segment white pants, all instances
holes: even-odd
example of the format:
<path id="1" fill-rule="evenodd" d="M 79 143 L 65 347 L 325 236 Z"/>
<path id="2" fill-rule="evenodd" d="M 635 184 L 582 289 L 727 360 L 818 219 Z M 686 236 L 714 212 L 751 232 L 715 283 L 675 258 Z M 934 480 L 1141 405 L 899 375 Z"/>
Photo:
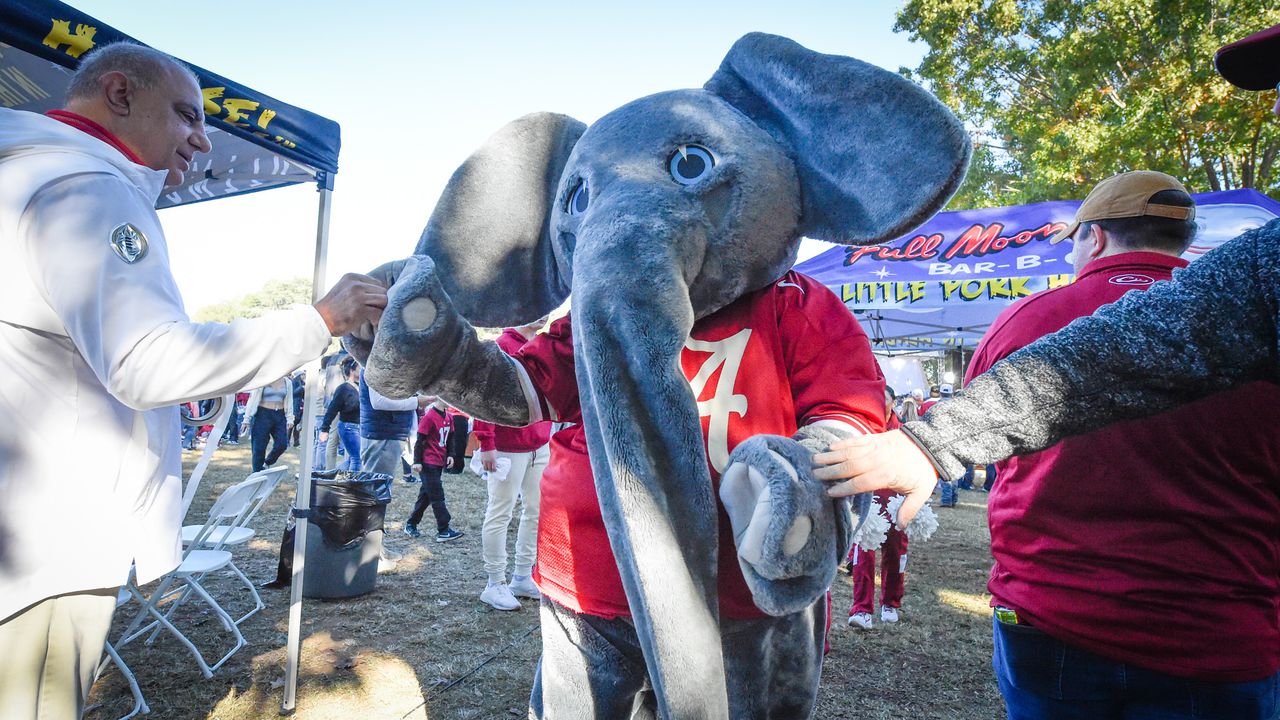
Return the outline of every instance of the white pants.
<path id="1" fill-rule="evenodd" d="M 116 588 L 107 588 L 73 593 L 46 599 L 0 622 L 0 716 L 6 720 L 70 720 L 81 716 L 89 690 L 93 683 L 116 605 Z"/>
<path id="2" fill-rule="evenodd" d="M 490 582 L 506 582 L 507 550 L 507 533 L 517 496 L 521 498 L 522 509 L 516 538 L 515 575 L 528 576 L 535 561 L 540 497 L 540 480 L 549 460 L 549 447 L 544 445 L 535 451 L 519 453 L 496 452 L 498 456 L 509 459 L 512 464 L 505 480 L 488 479 L 488 499 L 482 531 L 483 560 Z"/>

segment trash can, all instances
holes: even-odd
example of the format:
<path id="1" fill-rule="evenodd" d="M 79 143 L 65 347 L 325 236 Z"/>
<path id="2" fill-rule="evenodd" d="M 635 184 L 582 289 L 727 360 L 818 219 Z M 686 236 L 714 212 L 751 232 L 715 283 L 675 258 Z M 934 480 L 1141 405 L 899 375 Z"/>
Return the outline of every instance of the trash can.
<path id="1" fill-rule="evenodd" d="M 382 545 L 385 510 L 391 499 L 391 475 L 360 472 L 331 471 L 312 475 L 311 515 L 307 527 L 306 560 L 303 589 L 304 598 L 344 598 L 365 594 L 374 590 Z"/>

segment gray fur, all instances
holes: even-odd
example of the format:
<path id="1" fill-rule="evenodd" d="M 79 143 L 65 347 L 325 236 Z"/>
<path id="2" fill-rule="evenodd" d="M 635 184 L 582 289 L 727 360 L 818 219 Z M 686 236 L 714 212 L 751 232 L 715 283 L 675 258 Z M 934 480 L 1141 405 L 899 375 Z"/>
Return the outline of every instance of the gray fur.
<path id="1" fill-rule="evenodd" d="M 344 337 L 344 344 L 357 359 L 372 356 L 378 361 L 366 364 L 365 379 L 374 387 L 391 398 L 409 397 L 419 392 L 443 397 L 461 410 L 493 422 L 516 426 L 529 424 L 529 408 L 513 363 L 495 344 L 480 341 L 471 325 L 454 309 L 449 295 L 442 290 L 432 259 L 421 256 L 374 271 L 380 275 L 388 271 L 398 272 L 399 276 L 388 292 L 388 303 L 373 344 L 352 336 Z M 435 322 L 422 330 L 413 330 L 404 319 L 405 305 L 425 300 L 436 304 Z"/>
<path id="2" fill-rule="evenodd" d="M 716 592 L 717 514 L 695 399 L 679 368 L 680 351 L 695 321 L 776 280 L 793 264 L 802 234 L 861 244 L 889 239 L 941 208 L 964 174 L 969 147 L 958 121 L 922 91 L 893 74 L 850 59 L 812 53 L 784 39 L 754 33 L 739 41 L 707 88 L 659 93 L 624 105 L 586 129 L 564 116 L 530 115 L 501 130 L 455 174 L 418 247 L 435 260 L 404 271 L 373 341 L 349 338 L 352 348 L 368 358 L 370 383 L 392 397 L 423 388 L 483 418 L 514 425 L 527 420 L 514 368 L 491 343 L 480 343 L 464 317 L 485 325 L 511 324 L 540 315 L 572 291 L 575 368 L 590 459 L 605 522 L 661 714 L 674 718 L 727 718 L 733 693 L 753 691 L 726 682 Z M 771 580 L 762 596 L 777 611 L 809 608 L 817 586 L 830 579 L 852 532 L 848 504 L 825 502 L 820 488 L 807 484 L 782 493 L 786 513 L 814 512 L 823 525 L 797 559 L 761 569 L 766 575 L 797 573 L 792 589 Z M 681 184 L 670 175 L 670 159 L 691 143 L 709 149 L 716 165 L 692 184 Z M 403 312 L 414 297 L 429 297 L 431 326 L 415 331 Z M 808 477 L 809 451 L 787 440 L 786 455 Z M 800 684 L 811 697 L 817 674 L 797 672 L 774 685 Z M 570 197 L 585 182 L 589 204 L 570 213 Z"/>
<path id="3" fill-rule="evenodd" d="M 963 181 L 972 143 L 961 122 L 932 95 L 905 78 L 853 58 L 815 53 L 786 38 L 753 32 L 737 41 L 705 89 L 720 95 L 777 139 L 795 160 L 803 192 L 803 218 L 798 231 L 805 236 L 846 244 L 874 244 L 899 236 L 927 220 L 942 207 Z"/>
<path id="4" fill-rule="evenodd" d="M 505 327 L 531 321 L 557 308 L 569 294 L 568 275 L 559 270 L 547 230 L 554 194 L 571 150 L 587 126 L 567 116 L 550 113 L 533 113 L 513 121 L 494 134 L 451 177 L 414 252 L 435 259 L 442 284 L 462 316 L 483 327 Z"/>
<path id="5" fill-rule="evenodd" d="M 838 564 L 848 554 L 856 527 L 851 508 L 859 507 L 859 525 L 868 513 L 870 494 L 864 493 L 852 498 L 829 498 L 826 493 L 826 484 L 812 475 L 812 454 L 826 450 L 833 441 L 850 435 L 827 427 L 807 426 L 799 431 L 795 438 L 767 435 L 755 436 L 738 445 L 730 454 L 729 465 L 721 485 L 722 497 L 729 488 L 732 473 L 741 468 L 750 468 L 763 476 L 773 511 L 769 525 L 762 562 L 752 563 L 739 555 L 739 563 L 757 606 L 770 615 L 779 616 L 799 611 L 822 598 L 833 582 Z M 800 518 L 806 518 L 811 525 L 808 539 L 799 551 L 788 555 L 784 550 L 789 532 Z"/>
<path id="6" fill-rule="evenodd" d="M 1114 422 L 1156 414 L 1207 395 L 1258 380 L 1280 381 L 1280 219 L 1229 241 L 1145 292 L 1133 292 L 1010 355 L 973 381 L 953 399 L 934 406 L 925 419 L 904 427 L 929 454 L 943 477 L 960 478 L 966 464 L 985 464 L 1044 449 L 1067 437 L 1099 429 Z"/>

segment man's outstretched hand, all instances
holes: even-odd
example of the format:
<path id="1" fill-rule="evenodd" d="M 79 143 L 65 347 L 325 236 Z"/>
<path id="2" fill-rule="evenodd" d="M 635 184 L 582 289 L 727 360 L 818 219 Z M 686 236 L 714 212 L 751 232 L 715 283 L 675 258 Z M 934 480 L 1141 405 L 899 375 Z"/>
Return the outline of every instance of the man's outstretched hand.
<path id="1" fill-rule="evenodd" d="M 371 276 L 349 273 L 343 276 L 323 298 L 313 305 L 326 324 L 332 336 L 340 337 L 366 325 L 376 327 L 387 304 L 387 287 Z"/>
<path id="2" fill-rule="evenodd" d="M 839 481 L 828 488 L 828 495 L 839 497 L 882 489 L 888 489 L 906 496 L 899 513 L 898 522 L 900 527 L 905 527 L 930 497 L 936 484 L 937 475 L 931 463 L 920 449 L 900 430 L 885 433 L 851 438 L 833 443 L 828 452 L 814 454 L 814 476 L 825 481 Z"/>

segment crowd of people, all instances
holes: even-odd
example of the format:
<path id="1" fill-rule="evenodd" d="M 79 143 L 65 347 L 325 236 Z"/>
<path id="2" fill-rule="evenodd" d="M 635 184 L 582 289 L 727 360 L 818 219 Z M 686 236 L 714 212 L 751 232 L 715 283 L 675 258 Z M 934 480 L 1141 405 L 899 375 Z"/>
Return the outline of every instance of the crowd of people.
<path id="1" fill-rule="evenodd" d="M 1275 720 L 1280 714 L 1280 422 L 1276 405 L 1280 220 L 1246 233 L 1188 267 L 1180 257 L 1194 238 L 1196 206 L 1185 186 L 1165 173 L 1140 170 L 1109 177 L 1092 188 L 1071 223 L 1051 240 L 1073 242 L 1074 283 L 1011 305 L 984 336 L 959 394 L 948 383 L 884 400 L 884 431 L 837 441 L 813 459 L 835 497 L 869 491 L 891 530 L 878 553 L 855 547 L 848 557 L 854 583 L 848 625 L 869 631 L 875 624 L 876 555 L 881 556 L 879 622 L 899 622 L 909 551 L 905 525 L 939 487 L 944 508 L 984 470 L 994 564 L 990 578 L 995 676 L 1010 718 L 1201 718 Z M 585 637 L 634 640 L 622 586 L 604 531 L 587 466 L 568 480 L 565 457 L 585 464 L 588 450 L 580 425 L 560 430 L 547 420 L 518 429 L 469 419 L 435 396 L 389 399 L 368 385 L 356 360 L 342 352 L 323 360 L 323 397 L 304 409 L 300 365 L 324 353 L 332 338 L 379 320 L 387 289 L 371 278 L 348 274 L 319 302 L 231 325 L 190 322 L 167 266 L 165 239 L 150 199 L 178 179 L 194 154 L 208 151 L 199 86 L 188 69 L 148 48 L 118 43 L 91 53 L 74 76 L 67 106 L 46 116 L 18 117 L 5 109 L 0 120 L 27 127 L 29 147 L 55 148 L 58 158 L 7 158 L 0 170 L 6 192 L 0 217 L 29 216 L 26 262 L 40 271 L 23 280 L 24 315 L 0 322 L 0 347 L 12 349 L 0 407 L 15 417 L 39 401 L 96 461 L 69 481 L 54 460 L 66 437 L 33 424 L 8 423 L 0 444 L 25 450 L 0 456 L 4 488 L 0 583 L 0 716 L 79 717 L 122 585 L 131 572 L 144 584 L 176 566 L 181 448 L 250 436 L 253 471 L 275 465 L 299 435 L 304 410 L 318 417 L 314 467 L 383 474 L 420 486 L 403 531 L 416 540 L 427 509 L 433 513 L 436 543 L 458 540 L 441 478 L 462 469 L 469 432 L 479 441 L 470 467 L 487 486 L 481 543 L 486 582 L 478 599 L 504 612 L 549 592 L 543 615 L 564 627 L 563 648 L 544 648 L 533 699 L 541 715 L 544 687 L 558 682 L 557 655 Z M 548 387 L 570 341 L 567 320 L 544 330 L 545 320 L 505 330 L 496 343 Z M 1219 64 L 1226 79 L 1249 90 L 1280 84 L 1279 26 L 1223 49 Z M 195 422 L 211 410 L 195 398 L 237 394 L 231 420 L 220 439 Z M 642 684 L 643 665 L 622 672 L 599 654 L 586 676 Z M 78 532 L 52 538 L 34 519 L 55 503 Z M 720 597 L 751 605 L 740 574 Z M 88 283 L 72 292 L 49 280 L 70 272 Z M 538 532 L 547 487 L 556 520 Z M 520 507 L 514 559 L 506 545 L 517 503 Z M 741 622 L 764 622 L 752 605 Z M 89 253 L 76 240 L 105 239 Z M 1242 423 L 1239 407 L 1258 408 Z M 137 530 L 113 532 L 125 520 Z"/>

